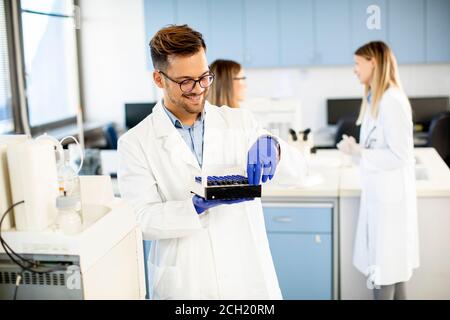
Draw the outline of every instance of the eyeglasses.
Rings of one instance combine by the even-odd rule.
[[[234,77],[233,80],[246,80],[246,76],[242,76],[244,77]]]
[[[211,71],[209,74],[203,76],[196,80],[192,79],[186,79],[180,82],[177,81],[171,78],[166,74],[162,71],[157,71],[160,73],[166,78],[171,81],[178,84],[180,88],[180,90],[184,93],[190,93],[195,87],[198,82],[201,88],[208,88],[213,83],[215,76]]]

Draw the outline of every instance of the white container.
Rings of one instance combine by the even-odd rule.
[[[10,180],[8,168],[7,157],[7,149],[9,145],[26,141],[27,137],[26,135],[0,135],[0,218],[7,209],[12,205],[10,185]],[[2,231],[12,229],[14,226],[13,212],[10,212],[5,218],[2,224],[1,229]]]
[[[22,201],[26,202],[14,208],[14,217],[17,231],[42,231],[55,222],[57,212],[55,204],[55,200],[58,195],[57,172],[55,154],[53,145],[49,141],[43,140],[32,140],[8,146],[7,153],[9,172],[11,182],[12,202],[15,203]]]
[[[58,180],[59,190],[62,195],[65,191],[67,196],[76,196],[80,197],[80,184],[78,175],[71,165],[70,162],[69,151],[64,149],[64,158],[59,166],[57,166]]]
[[[79,198],[75,197],[65,196],[61,196],[56,199],[56,205],[58,212],[57,225],[65,234],[70,235],[74,235],[79,233],[82,229],[82,221],[80,213],[79,203]]]

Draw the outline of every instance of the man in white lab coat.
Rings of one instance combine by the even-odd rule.
[[[214,78],[209,69],[205,53],[206,47],[201,34],[184,25],[164,27],[153,38],[150,43],[154,68],[153,77],[155,84],[163,90],[163,98],[155,107],[151,115],[121,137],[118,148],[120,157],[119,186],[123,198],[129,200],[133,206],[145,240],[153,240],[148,262],[150,277],[150,295],[152,299],[282,299],[268,244],[260,199],[241,199],[230,201],[207,201],[192,194],[190,186],[194,176],[200,176],[206,170],[221,168],[236,168],[247,173],[250,183],[257,184],[264,182],[288,184],[297,184],[305,173],[305,166],[300,152],[262,130],[249,112],[242,109],[214,106],[205,101],[206,93]]]

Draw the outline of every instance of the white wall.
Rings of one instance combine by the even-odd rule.
[[[123,106],[125,102],[139,102],[152,101],[160,95],[152,83],[151,74],[146,67],[146,53],[149,39],[145,38],[144,27],[143,0],[81,0],[82,26],[82,49],[85,103],[88,120],[108,120],[123,124]],[[301,69],[273,69],[247,70],[247,97],[298,97],[302,103],[302,126],[316,129],[326,126],[326,99],[332,97],[360,97],[363,89],[352,72],[352,67],[316,67]],[[400,67],[400,74],[405,90],[409,96],[450,95],[450,63],[440,65],[406,65]]]
[[[302,106],[301,115],[303,127],[310,127],[316,130],[326,126],[326,98],[335,98],[361,97],[363,89],[353,72],[352,66],[346,67],[319,67],[300,69],[273,69],[247,70],[247,98],[266,97],[298,97],[301,101]],[[450,64],[443,64],[439,65],[400,65],[400,77],[407,95],[415,97],[419,96],[442,95],[450,96]]]
[[[146,67],[146,56],[145,51],[148,46],[144,30],[143,0],[80,0],[81,14],[81,32],[83,87],[85,99],[86,119],[94,121],[114,121],[122,125],[124,117],[123,108],[125,102],[144,102],[153,100],[154,92],[151,74]]]

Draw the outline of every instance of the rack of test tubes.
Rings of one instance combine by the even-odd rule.
[[[198,176],[195,177],[195,182],[192,187],[192,192],[202,197],[207,200],[224,200],[229,199],[252,198],[261,197],[261,185],[249,185],[247,177],[240,175],[227,175],[225,176],[208,176],[206,186],[203,186],[202,181],[202,177]]]

